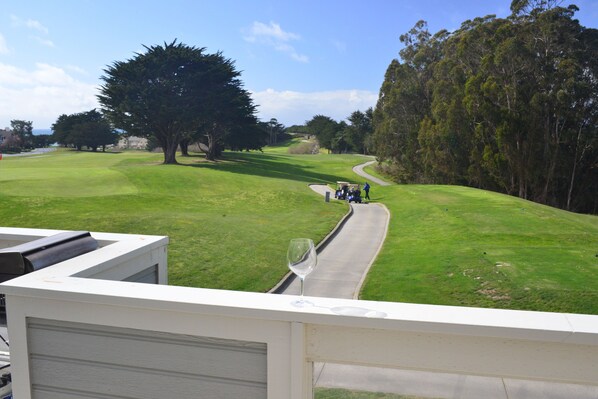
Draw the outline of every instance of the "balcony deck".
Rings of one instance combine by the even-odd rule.
[[[14,393],[17,398],[77,398],[111,396],[132,398],[195,397],[202,389],[206,397],[281,398],[312,398],[315,363],[331,363],[458,375],[585,385],[590,396],[598,389],[598,316],[377,302],[313,297],[314,307],[299,309],[291,306],[292,296],[167,286],[167,237],[91,233],[102,244],[98,250],[3,283],[0,291],[6,294]],[[56,233],[50,230],[0,228],[0,247],[7,247]],[[153,272],[155,284],[135,282],[140,277],[145,281]]]

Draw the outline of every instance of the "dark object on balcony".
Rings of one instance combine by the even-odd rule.
[[[46,267],[92,251],[98,248],[98,244],[89,232],[82,231],[61,233],[29,242],[9,248],[0,249],[0,283],[11,279]]]
[[[61,233],[8,248],[0,249],[0,283],[22,275],[41,269],[97,249],[99,245],[89,232],[79,231]],[[6,312],[4,295],[0,293],[0,325],[6,325]]]

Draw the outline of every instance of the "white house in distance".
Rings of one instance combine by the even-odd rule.
[[[117,148],[124,149],[132,149],[145,150],[147,146],[147,140],[148,139],[134,136],[129,136],[127,137],[122,137],[117,144]]]
[[[12,131],[8,128],[4,128],[6,129],[0,129],[0,145],[12,135]]]

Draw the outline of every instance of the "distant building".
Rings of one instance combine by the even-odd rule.
[[[4,128],[6,129],[0,129],[0,145],[2,145],[2,143],[12,137],[12,131],[8,128]]]
[[[117,145],[117,148],[122,149],[134,149],[145,150],[147,147],[147,139],[134,136],[130,136],[128,137],[124,137],[120,139]]]

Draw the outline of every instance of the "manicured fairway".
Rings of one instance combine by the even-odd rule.
[[[0,225],[5,226],[169,235],[169,278],[171,284],[263,292],[273,287],[286,272],[285,253],[289,238],[304,236],[320,241],[349,209],[343,201],[326,202],[307,187],[308,183],[333,183],[338,180],[363,181],[350,170],[364,161],[364,157],[348,155],[288,155],[284,145],[260,153],[226,153],[222,161],[211,163],[198,156],[178,159],[183,165],[161,165],[162,155],[144,152],[90,153],[62,150],[42,156],[7,158],[0,161]],[[598,314],[598,217],[571,213],[503,195],[469,188],[449,186],[397,185],[385,187],[372,185],[371,200],[385,203],[392,214],[388,238],[366,281],[362,294],[363,299]]]
[[[90,153],[63,150],[43,156],[6,158],[0,161],[0,226],[11,226],[169,235],[169,279],[171,284],[180,285],[254,291],[267,291],[287,272],[285,258],[288,239],[304,235],[320,241],[347,211],[346,204],[336,202],[326,203],[308,188],[308,183],[333,181],[352,177],[352,172],[346,166],[351,156],[334,158],[252,153],[229,153],[223,161],[208,164],[202,157],[178,158],[183,165],[160,165],[161,155],[143,152],[111,153]]]

